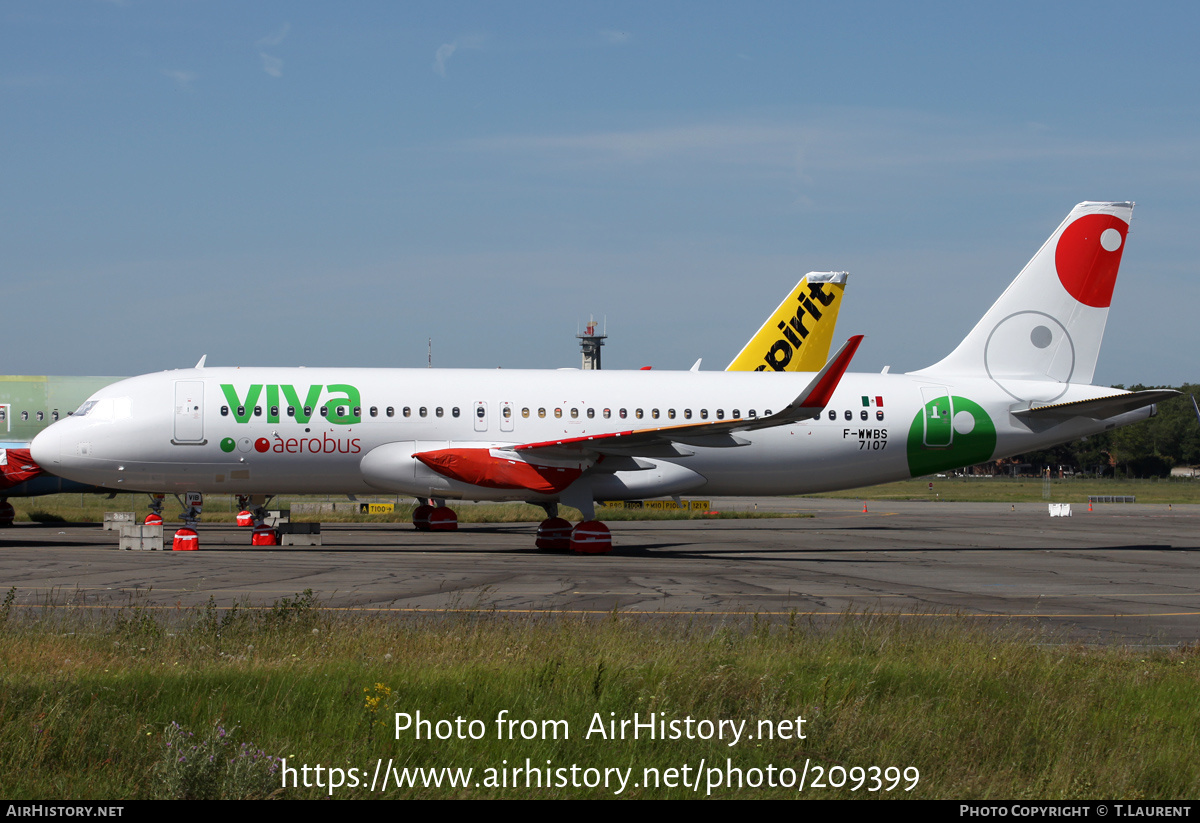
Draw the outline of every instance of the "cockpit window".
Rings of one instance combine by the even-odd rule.
[[[132,401],[130,397],[102,397],[95,400],[86,401],[74,414],[74,416],[89,416],[97,420],[107,420],[126,419],[131,416],[132,406]]]

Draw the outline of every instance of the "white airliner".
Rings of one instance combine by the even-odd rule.
[[[33,458],[54,473],[77,481],[133,491],[190,491],[239,494],[400,493],[427,500],[524,500],[543,505],[552,518],[559,502],[576,507],[592,522],[595,500],[702,493],[706,495],[778,495],[841,489],[918,476],[1047,447],[1147,418],[1172,391],[1126,392],[1090,385],[1131,216],[1132,203],[1078,204],[956,350],[934,366],[907,374],[845,374],[860,338],[851,338],[819,373],[761,375],[750,372],[577,371],[206,368],[165,372],[125,380],[96,392],[74,415],[50,426],[32,441]],[[598,523],[576,526],[590,533]]]

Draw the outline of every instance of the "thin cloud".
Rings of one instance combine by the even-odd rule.
[[[262,50],[269,47],[271,48],[280,46],[290,31],[290,23],[284,22],[279,30],[260,39],[256,42],[264,72],[273,77],[280,79],[283,75],[283,60]]]
[[[618,45],[622,45],[631,41],[631,34],[628,32],[610,29],[600,31],[600,37],[610,44]]]
[[[446,70],[449,59],[460,49],[476,49],[481,48],[485,39],[484,35],[468,35],[457,39],[453,42],[441,44],[436,51],[433,67],[434,72],[443,78],[447,76]]]
[[[196,72],[183,70],[164,70],[163,74],[174,81],[181,88],[186,89],[190,89],[192,84],[199,76]]]
[[[844,110],[813,115],[801,121],[766,123],[701,123],[667,127],[564,134],[507,135],[460,142],[460,149],[509,152],[526,155],[536,162],[554,161],[588,165],[597,164],[635,165],[670,160],[780,168],[785,166],[802,175],[820,172],[846,174],[931,171],[939,173],[966,167],[1001,166],[1005,164],[1088,160],[1098,162],[1132,157],[1183,158],[1196,149],[1195,141],[1159,137],[1131,140],[1102,136],[1058,133],[1043,127],[1016,124],[1001,128],[992,123],[947,118],[900,110]]]
[[[256,46],[261,47],[279,46],[290,32],[290,23],[285,22],[278,31],[273,34],[267,35],[256,42]]]
[[[446,63],[457,49],[457,43],[449,43],[439,46],[435,54],[434,71],[441,77],[446,77]]]
[[[262,61],[264,71],[269,75],[273,77],[279,78],[283,76],[283,60],[260,51],[260,57]]]

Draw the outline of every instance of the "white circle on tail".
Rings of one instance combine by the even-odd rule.
[[[1122,237],[1120,232],[1113,228],[1108,228],[1100,235],[1100,245],[1107,251],[1112,252],[1117,250],[1122,245]]]
[[[1063,395],[1075,369],[1075,350],[1073,341],[1064,326],[1048,314],[1036,311],[1025,311],[1010,315],[996,325],[988,337],[985,349],[985,365],[989,377],[1001,388],[1016,400],[1049,402]]]

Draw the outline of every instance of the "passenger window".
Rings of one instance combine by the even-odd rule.
[[[700,411],[700,415],[701,419],[707,419],[708,417],[708,412],[705,408]]]
[[[579,412],[577,408],[572,408],[571,411],[571,418],[574,419],[578,418],[579,414]]]
[[[372,406],[369,411],[370,417],[378,417],[378,407]]]
[[[716,417],[719,421],[724,419],[724,413],[723,409],[718,409],[716,412]]]
[[[245,416],[245,406],[237,406],[237,417],[241,417]]]
[[[853,415],[849,409],[844,412],[844,419],[847,421],[852,421]]]
[[[652,409],[651,413],[651,417],[654,419],[658,419],[659,417],[659,410],[655,408],[656,409]]]
[[[668,418],[671,419],[675,419],[676,415],[676,413],[674,409],[673,408],[668,410]]]
[[[270,407],[270,415],[277,418],[279,415],[279,408],[276,404]]]
[[[21,416],[22,421],[28,421],[29,417],[28,411],[22,411]]]
[[[225,405],[221,405],[220,412],[221,416],[228,416],[229,412],[229,407]]]
[[[0,421],[6,421],[7,417],[7,410],[3,408],[0,408]]]
[[[764,411],[764,416],[767,417],[771,416],[772,412],[769,408]]]
[[[828,417],[830,421],[836,421],[837,417],[837,411],[832,409],[828,411]]]
[[[321,406],[319,412],[320,416],[324,418],[328,416],[328,406]]]
[[[502,409],[502,417],[505,419],[511,419],[512,415],[512,408],[509,406],[503,406]]]
[[[611,415],[611,410],[607,408],[603,410],[603,417],[606,419],[610,419]]]
[[[340,406],[335,407],[335,413],[336,417],[341,418],[346,417],[346,406]]]
[[[884,419],[884,413],[881,409],[876,412],[876,417],[878,421],[883,421]]]
[[[307,405],[303,407],[304,415],[307,418],[311,418],[313,410],[311,406]]]
[[[560,408],[556,408],[554,412],[555,419],[556,418],[561,418],[562,416],[562,409]]]
[[[407,407],[403,407],[402,414],[406,418],[411,416],[411,408],[406,406]],[[394,416],[394,411],[392,407],[388,407],[387,412],[387,416],[390,417]]]
[[[260,406],[255,406],[254,409],[254,416],[258,417],[262,415],[262,407]]]
[[[418,410],[418,415],[423,418],[427,416],[427,407],[420,407]]]
[[[44,420],[44,412],[39,410],[36,414],[36,420],[40,422]]]
[[[295,417],[295,407],[289,405],[287,408],[287,417]]]
[[[361,412],[362,410],[360,406],[358,407],[354,407],[353,413],[353,417],[357,418],[361,418]]]
[[[55,421],[59,420],[59,411],[54,409],[51,416],[53,421]],[[879,413],[882,414],[882,412]]]
[[[740,419],[740,411],[736,408],[732,410],[731,414],[732,418],[736,419]]]
[[[525,418],[529,418],[530,414],[530,410],[528,407],[524,407],[523,409],[522,407],[522,417]]]
[[[860,413],[860,419],[863,421],[867,421],[869,417],[867,410],[861,410]]]
[[[691,419],[692,417],[692,411],[689,409],[685,409],[684,414],[685,419]]]
[[[589,419],[593,419],[595,414],[594,409],[590,408],[588,408],[586,412],[586,414]]]
[[[482,420],[486,414],[486,410],[484,406],[481,405],[476,408],[476,415],[478,419]]]
[[[452,413],[452,417],[457,418],[460,416],[460,407],[453,407],[451,413]]]
[[[627,418],[627,411],[624,407],[619,410],[619,416],[622,420]]]
[[[388,406],[385,411],[386,416],[390,418],[394,416],[394,407]]]
[[[751,418],[755,418],[757,417],[756,413],[754,409],[750,409],[748,412],[748,417]]]
[[[642,419],[643,417],[643,409],[640,408],[636,409],[635,414],[636,419]]]
[[[541,418],[545,418],[546,414],[546,412],[545,408],[539,408],[538,411],[538,417]]]

